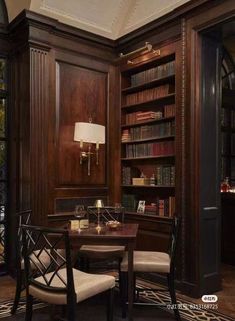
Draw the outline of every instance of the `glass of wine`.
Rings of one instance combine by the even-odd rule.
[[[83,219],[85,215],[85,209],[83,205],[76,205],[75,208],[75,216],[78,221],[79,221],[79,225],[78,230],[80,233],[81,229],[80,223],[81,219]]]

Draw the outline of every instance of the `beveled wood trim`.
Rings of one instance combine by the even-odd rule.
[[[30,132],[30,151],[33,151],[30,156],[30,179],[31,183],[30,192],[30,198],[32,211],[37,215],[37,222],[39,223],[44,221],[44,215],[47,208],[47,182],[44,178],[48,177],[47,168],[47,137],[48,121],[47,113],[49,100],[48,96],[49,76],[48,71],[49,67],[48,52],[40,50],[36,48],[30,48]]]
[[[71,26],[65,24],[60,22],[56,19],[37,13],[27,10],[23,10],[9,25],[8,30],[11,32],[16,29],[21,25],[25,23],[25,19],[27,19],[29,25],[49,31],[53,31],[54,33],[58,33],[60,36],[73,38],[76,37],[87,40],[112,48],[114,47],[114,41],[105,37]]]
[[[186,36],[186,23],[184,17],[181,21],[181,30],[182,34],[181,39],[181,93],[180,97],[181,115],[181,171],[180,175],[181,179],[181,186],[180,205],[181,225],[181,233],[180,237],[181,247],[181,278],[185,280],[186,272],[185,274],[186,266],[186,262],[185,258],[186,252],[185,243],[186,233],[185,218],[186,214],[185,209],[185,161],[186,163],[185,154],[185,112],[186,104],[185,100],[186,90]]]

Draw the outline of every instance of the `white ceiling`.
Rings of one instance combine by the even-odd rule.
[[[93,33],[112,39],[116,39],[158,18],[171,11],[190,0],[16,0],[5,0],[8,9],[9,21],[13,20],[16,15],[24,9],[32,10],[36,12],[56,19],[62,22]]]

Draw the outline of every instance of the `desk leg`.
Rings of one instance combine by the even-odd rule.
[[[130,242],[128,245],[128,320],[131,321],[133,320],[133,302],[134,288],[133,290],[134,285],[133,268],[133,257],[134,247],[134,243]]]

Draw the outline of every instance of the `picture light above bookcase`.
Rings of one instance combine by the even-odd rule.
[[[156,56],[160,56],[161,53],[159,49],[155,50],[155,48],[154,50],[152,44],[146,41],[144,46],[130,52],[125,54],[121,53],[120,52],[119,57],[122,59],[132,57],[136,55],[136,54],[140,55],[141,51],[142,53],[142,55],[150,52]],[[134,64],[135,62],[135,60],[133,58],[132,60],[128,59],[127,62],[127,64]]]

